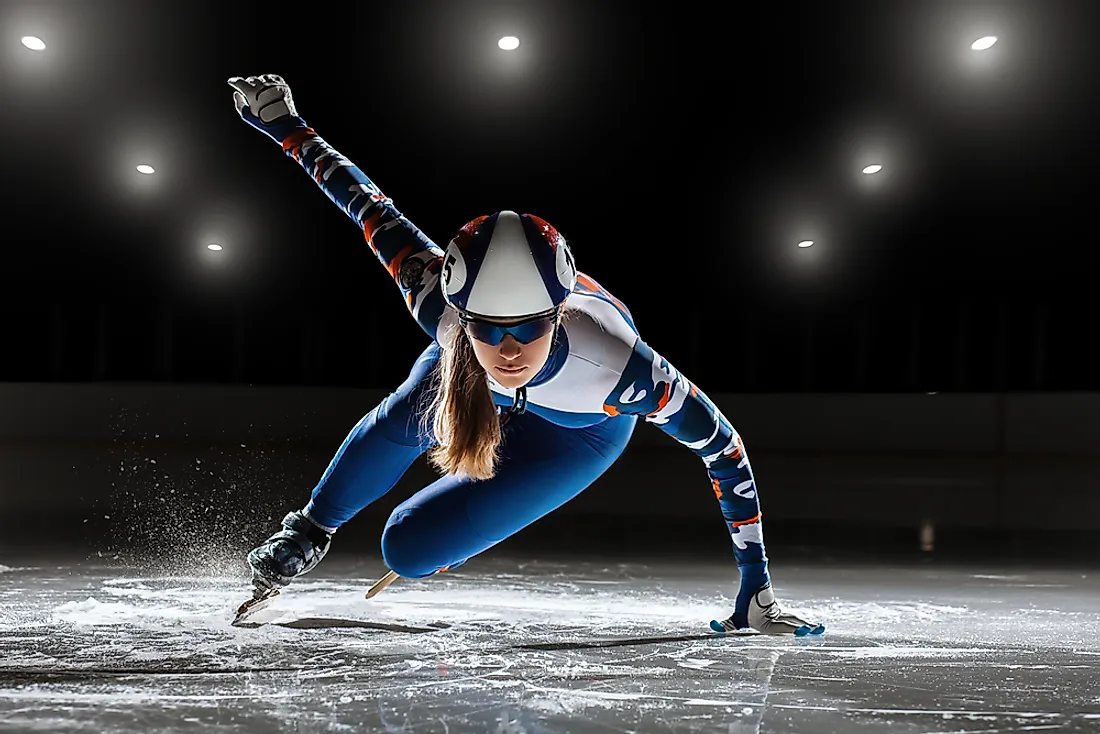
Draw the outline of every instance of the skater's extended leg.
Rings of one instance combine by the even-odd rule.
[[[434,445],[433,439],[425,429],[421,418],[430,398],[431,374],[440,356],[439,346],[433,342],[418,359],[405,382],[362,419],[348,435],[314,489],[304,512],[312,521],[331,532],[343,525],[362,509],[388,492],[418,457]]]
[[[253,570],[254,584],[260,589],[284,585],[315,567],[327,553],[333,533],[362,509],[389,491],[417,458],[432,445],[432,439],[420,418],[427,403],[433,369],[439,357],[439,347],[434,342],[418,359],[405,382],[365,416],[347,436],[314,489],[309,502],[303,510],[289,513],[282,522],[282,528],[247,556]]]
[[[382,552],[387,565],[402,577],[421,578],[457,565],[495,545],[575,497],[605,472],[623,452],[635,425],[634,417],[617,417],[587,428],[573,429],[556,426],[534,415],[524,414],[510,418],[505,435],[502,459],[495,477],[482,482],[446,476],[433,483],[395,509],[382,536]]]

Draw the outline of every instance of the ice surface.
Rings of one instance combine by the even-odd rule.
[[[823,638],[712,635],[706,623],[729,615],[736,571],[729,566],[523,562],[484,558],[429,580],[402,579],[369,602],[363,592],[384,570],[379,564],[333,560],[297,583],[254,619],[277,622],[301,617],[354,619],[419,627],[442,622],[450,627],[420,635],[367,629],[240,629],[229,626],[233,610],[249,592],[242,576],[159,574],[149,569],[104,565],[10,567],[0,578],[0,732],[398,731],[407,732],[805,732],[947,732],[1100,731],[1100,575],[1071,571],[911,568],[775,567],[775,588],[786,606],[829,626]]]

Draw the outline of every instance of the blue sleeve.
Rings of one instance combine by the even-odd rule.
[[[299,118],[297,125],[289,129],[281,139],[283,151],[303,168],[324,192],[360,229],[372,251],[396,283],[410,312],[427,334],[434,339],[445,305],[439,283],[439,278],[444,252],[395,208],[392,199],[385,196],[373,181],[349,160],[332,147]]]
[[[639,338],[617,385],[605,401],[604,410],[610,415],[628,414],[642,417],[701,458],[734,543],[734,552],[743,574],[749,570],[754,576],[766,573],[766,557],[763,543],[760,507],[754,478],[740,436],[716,405],[670,363]]]

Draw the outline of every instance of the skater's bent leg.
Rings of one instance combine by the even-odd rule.
[[[403,577],[422,578],[459,564],[502,541],[578,495],[608,469],[624,450],[635,426],[635,418],[623,415],[584,429],[561,428],[529,413],[511,418],[505,436],[502,461],[495,477],[481,482],[444,476],[394,509],[382,538],[382,553],[388,567]]]
[[[314,489],[305,511],[310,520],[330,532],[335,531],[362,509],[388,492],[421,454],[431,447],[433,441],[429,429],[425,431],[421,417],[427,404],[432,371],[439,358],[439,346],[433,342],[418,359],[406,380],[362,419],[347,436]]]

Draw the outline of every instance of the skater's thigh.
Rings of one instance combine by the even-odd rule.
[[[635,419],[624,415],[585,429],[564,429],[529,413],[510,420],[498,470],[494,478],[480,482],[446,476],[422,490],[394,510],[383,537],[383,552],[392,569],[403,575],[420,576],[463,561],[505,539],[578,495],[609,468],[624,450],[635,425]],[[393,564],[405,562],[418,573],[403,573]]]
[[[596,426],[580,429],[569,429],[554,425],[536,416],[523,415],[512,427],[504,447],[504,456],[497,474],[492,480],[467,484],[455,492],[464,499],[471,530],[492,543],[498,542],[571,500],[595,481],[619,458],[632,434],[635,418],[610,419]]]
[[[306,511],[312,520],[328,528],[339,528],[363,508],[389,491],[420,455],[434,444],[432,433],[421,418],[432,371],[439,357],[438,347],[434,342],[418,359],[404,382],[358,422],[343,441],[313,490]]]
[[[434,379],[433,372],[441,356],[439,344],[433,341],[418,358],[404,382],[386,397],[374,410],[373,426],[392,442],[404,445],[419,446],[422,450],[434,444],[430,426],[423,419],[429,403]]]

